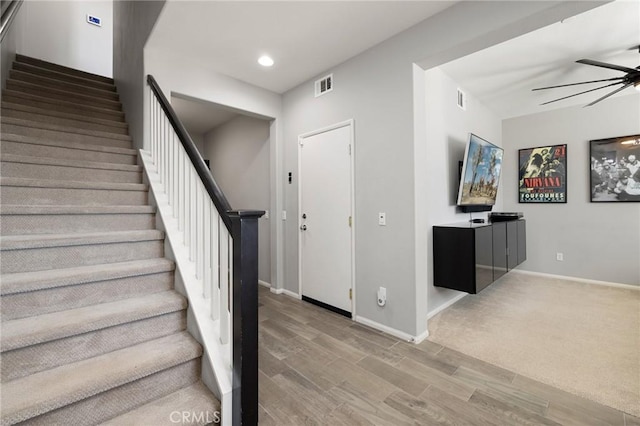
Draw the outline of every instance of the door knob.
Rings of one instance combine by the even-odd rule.
[[[307,230],[307,226],[306,225],[302,225],[301,227],[300,225],[300,229],[303,231],[306,231]]]

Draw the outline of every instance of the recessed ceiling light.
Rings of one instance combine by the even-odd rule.
[[[266,55],[262,55],[258,60],[258,63],[263,66],[266,67],[270,67],[274,64],[274,60],[270,57]]]

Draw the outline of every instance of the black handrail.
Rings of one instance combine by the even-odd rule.
[[[148,83],[165,113],[191,161],[225,225],[228,231],[231,232],[231,223],[228,212],[232,211],[230,204],[210,173],[202,157],[188,133],[170,105],[153,76],[149,74],[146,79]]]
[[[22,4],[23,0],[15,0],[8,2],[2,1],[2,15],[0,19],[0,42],[2,41],[7,33],[9,28],[19,9]]]
[[[233,239],[233,277],[232,281],[233,307],[232,328],[233,336],[232,415],[232,426],[258,425],[258,264],[258,219],[266,212],[249,210],[231,210],[229,203],[208,170],[194,143],[165,97],[153,76],[147,75],[147,81],[159,102],[195,168]]]

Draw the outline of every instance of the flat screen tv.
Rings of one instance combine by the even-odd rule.
[[[457,204],[464,213],[491,211],[496,199],[503,157],[503,149],[471,133],[465,151],[458,194]]]

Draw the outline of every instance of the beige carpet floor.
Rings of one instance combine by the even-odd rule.
[[[636,416],[640,416],[640,291],[603,286],[523,274],[512,272],[476,295],[467,296],[429,320],[430,340],[528,377]]]

